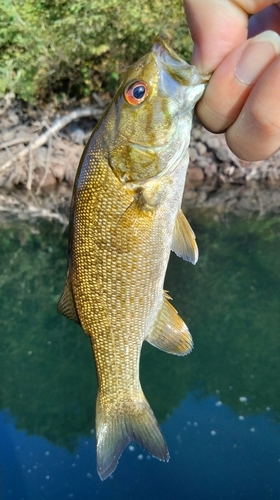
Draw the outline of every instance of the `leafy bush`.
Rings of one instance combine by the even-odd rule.
[[[159,33],[164,33],[172,38],[172,46],[186,58],[190,56],[191,40],[180,0],[141,0],[137,2],[129,2],[125,0],[15,0],[2,0],[0,10],[0,95],[12,91],[21,98],[28,101],[51,98],[55,94],[66,94],[71,97],[80,97],[88,95],[94,90],[103,89],[111,90],[115,87],[122,70],[151,48],[154,37]]]

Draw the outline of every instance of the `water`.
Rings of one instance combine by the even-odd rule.
[[[280,499],[280,286],[280,218],[275,216],[266,219],[207,216],[195,213],[189,217],[196,232],[200,251],[200,260],[195,267],[172,255],[166,281],[166,288],[174,299],[173,303],[187,323],[193,335],[195,348],[189,356],[180,358],[163,353],[148,344],[144,346],[141,358],[141,379],[144,391],[159,421],[168,443],[171,459],[168,464],[157,461],[135,444],[126,449],[113,476],[102,483],[96,472],[94,421],[96,386],[94,363],[88,339],[77,325],[57,314],[56,304],[64,284],[67,249],[67,234],[56,224],[44,223],[31,228],[26,223],[4,224],[0,232],[0,324],[1,340],[0,363],[0,463],[2,500],[48,500],[109,498],[126,500],[184,498],[192,500]]]

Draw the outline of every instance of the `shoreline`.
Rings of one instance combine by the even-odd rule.
[[[182,208],[184,213],[196,209],[202,212],[211,212],[222,215],[232,213],[238,216],[253,215],[263,216],[280,214],[280,187],[270,187],[256,183],[251,184],[238,187],[234,187],[230,184],[225,184],[216,190],[209,189],[208,184],[203,184],[198,188],[194,189],[190,189],[186,186],[182,203]],[[63,225],[67,225],[69,213],[72,189],[63,187],[63,197],[60,189],[51,190],[38,196],[26,190],[17,190],[8,193],[0,189],[0,220],[2,221],[6,218],[34,222],[39,219],[45,219],[57,221]]]
[[[19,101],[14,101],[0,110],[2,125],[0,136],[0,207],[1,219],[5,214],[31,220],[40,217],[55,219],[66,225],[76,170],[85,145],[97,121],[105,108],[99,98],[97,106],[82,105],[74,110],[68,106],[59,113],[50,109],[42,111],[30,107],[25,110]],[[240,160],[229,150],[223,134],[212,134],[206,130],[194,119],[189,151],[190,160],[182,206],[184,211],[193,208],[223,212],[246,213],[250,212],[262,215],[269,213],[280,213],[280,151],[270,158],[263,161],[250,163]],[[61,122],[64,126],[59,128]]]

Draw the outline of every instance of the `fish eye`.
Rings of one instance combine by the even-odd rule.
[[[148,95],[148,88],[147,84],[143,81],[138,81],[133,83],[125,90],[124,95],[125,98],[128,103],[132,105],[137,105],[141,103],[145,100]]]

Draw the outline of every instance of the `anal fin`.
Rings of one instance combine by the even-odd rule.
[[[177,216],[173,232],[173,237],[171,249],[173,250],[176,255],[192,263],[192,264],[196,264],[198,257],[198,247],[197,247],[195,235],[189,223],[183,213],[181,209],[180,209]]]
[[[58,303],[58,312],[77,323],[80,324],[75,305],[73,296],[72,289],[69,278],[67,277],[65,287],[62,295]]]
[[[191,335],[185,323],[178,314],[176,310],[164,296],[162,307],[159,312],[152,331],[146,338],[147,341],[154,346],[168,353],[179,355],[186,355],[192,350],[193,344]]]

